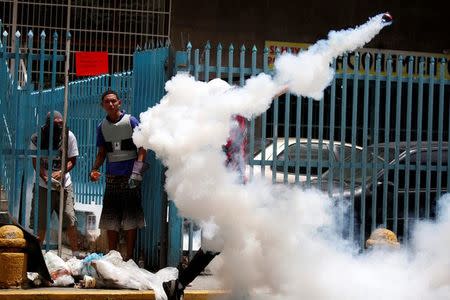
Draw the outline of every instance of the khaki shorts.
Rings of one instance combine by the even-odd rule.
[[[75,226],[77,221],[74,208],[74,196],[73,192],[72,185],[70,185],[64,188],[64,209],[63,224],[63,228],[67,228],[69,226]],[[47,189],[40,186],[39,189],[38,221],[38,229],[46,230],[47,226]],[[60,192],[52,189],[51,194],[51,206],[50,215],[54,210],[59,217],[59,210]],[[30,228],[34,228],[35,201],[35,191],[33,187],[33,194],[31,211],[30,218]]]

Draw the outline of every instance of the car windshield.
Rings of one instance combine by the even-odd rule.
[[[367,160],[364,162],[367,162],[365,168],[357,165],[352,168],[350,163],[352,163],[351,155],[346,157],[344,163],[345,165],[342,170],[343,170],[342,180],[349,183],[352,182],[352,177],[354,178],[354,182],[358,184],[363,183],[363,176],[365,170],[366,181],[369,181],[372,177],[375,169],[374,164],[378,164],[378,166],[384,162],[382,158],[371,153],[367,153]],[[338,167],[331,169],[327,170],[322,176],[322,180],[326,180],[339,181],[341,177],[341,169]],[[355,152],[354,164],[361,164],[363,161],[363,156],[361,151]]]
[[[374,145],[368,147],[368,153],[375,153],[375,149],[377,151],[377,155],[381,158],[384,159],[386,154],[387,161],[392,161],[395,157],[395,148],[391,146],[387,147],[385,147],[385,144],[381,144],[376,146],[372,146]]]
[[[326,166],[328,162],[330,154],[328,144],[324,143],[323,142],[320,148],[318,143],[310,143],[308,148],[308,143],[301,142],[292,144],[285,150],[284,150],[277,155],[277,160],[284,162],[287,157],[287,162],[293,163],[297,161],[309,161],[316,162],[322,160],[322,165],[321,169],[323,173],[328,169]],[[290,164],[287,169],[288,173],[296,174],[296,168],[298,168],[299,174],[307,174],[308,170],[306,166],[297,166]],[[310,166],[310,171],[311,175],[316,176],[319,170],[317,166]],[[284,172],[284,165],[277,165],[277,172]],[[332,151],[330,155],[334,155]]]
[[[319,160],[319,158],[325,161],[329,159],[329,150],[327,144],[323,143],[321,149],[318,143],[311,143],[308,152],[308,144],[306,143],[295,144],[296,143],[289,145],[287,153],[287,159],[290,161],[296,161],[297,154],[299,159],[304,161],[308,159],[313,160]],[[278,160],[285,160],[285,155],[286,150],[283,150],[277,157]],[[298,153],[297,152],[298,149]]]
[[[253,156],[255,156],[261,153],[264,148],[265,150],[268,146],[273,144],[273,139],[271,138],[270,138],[263,139],[256,139],[254,143]],[[246,148],[247,146],[246,153],[249,153],[249,144],[251,143],[247,143]]]

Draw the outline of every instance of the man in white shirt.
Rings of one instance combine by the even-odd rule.
[[[48,150],[52,144],[52,150],[59,150],[60,155],[54,158],[51,167],[48,166],[48,159],[44,156],[40,158],[39,171],[36,170],[37,165],[36,161],[36,157],[33,157],[33,166],[36,172],[39,176],[39,200],[37,208],[35,201],[36,194],[33,190],[33,196],[30,223],[33,228],[35,209],[38,208],[38,236],[42,245],[45,238],[47,222],[47,193],[50,179],[51,195],[51,206],[50,214],[54,210],[59,216],[59,210],[61,172],[62,137],[63,129],[63,119],[60,112],[54,110],[53,115],[53,138],[50,142],[50,126],[51,112],[47,113],[46,121],[45,125],[41,127],[40,138],[40,150]],[[68,236],[73,255],[79,256],[78,248],[76,222],[77,222],[74,207],[74,197],[70,174],[71,169],[75,166],[78,153],[77,141],[75,135],[67,129],[67,138],[66,151],[67,155],[66,168],[66,172],[64,180],[64,209],[63,226],[67,231]],[[38,137],[38,133],[34,133],[31,137],[30,150],[37,150],[39,144]],[[47,173],[51,168],[51,174]]]

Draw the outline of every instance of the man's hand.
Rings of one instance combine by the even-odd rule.
[[[51,177],[56,180],[59,181],[61,179],[62,173],[60,170],[58,171],[54,171],[53,170],[52,175]]]
[[[91,169],[90,176],[90,180],[94,182],[98,181],[100,178],[101,174],[98,170],[94,169],[92,171]]]
[[[149,165],[145,162],[139,161],[135,161],[133,167],[132,173],[130,176],[129,181],[128,183],[130,188],[135,188],[139,187],[142,181],[143,177],[143,173],[147,170]]]
[[[60,181],[55,179],[52,176],[51,181],[51,186],[53,190],[59,190],[61,189],[61,185]]]

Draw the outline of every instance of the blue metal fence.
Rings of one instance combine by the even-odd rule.
[[[249,163],[251,176],[266,176],[274,182],[289,183],[322,188],[338,201],[349,201],[350,209],[347,215],[342,214],[341,222],[349,221],[343,234],[361,245],[369,232],[377,226],[385,226],[400,234],[406,243],[412,222],[418,219],[434,217],[437,197],[447,191],[450,180],[448,172],[450,125],[448,118],[450,111],[450,79],[447,60],[442,58],[389,56],[373,53],[350,53],[338,58],[333,63],[336,74],[322,101],[287,94],[275,99],[268,111],[249,121]],[[55,73],[44,74],[43,67],[46,62],[55,65],[65,60],[56,49],[58,37],[53,35],[55,47],[49,54],[41,47],[37,53],[32,52],[33,35],[28,33],[26,47],[19,48],[21,36],[17,36],[16,49],[8,50],[4,38],[0,48],[0,146],[0,182],[8,195],[10,211],[25,224],[25,205],[21,205],[27,192],[28,183],[33,176],[31,155],[54,157],[55,153],[42,151],[34,153],[28,149],[30,135],[40,129],[47,111],[55,109],[62,110],[64,90],[56,86]],[[104,185],[88,182],[88,173],[95,157],[95,128],[104,115],[99,104],[101,93],[109,88],[118,91],[125,109],[135,115],[158,103],[164,94],[164,84],[167,78],[169,47],[135,52],[133,71],[84,79],[69,83],[69,106],[68,125],[77,137],[80,154],[72,174],[77,202],[101,204]],[[152,169],[146,174],[143,189],[143,204],[148,226],[139,233],[137,252],[150,266],[177,265],[182,254],[182,220],[172,202],[167,203],[163,189],[164,168],[151,151],[147,157]],[[272,74],[268,59],[268,48],[259,53],[254,46],[248,52],[243,45],[237,52],[232,45],[225,51],[220,44],[213,55],[209,42],[202,51],[195,49],[189,44],[186,51],[176,52],[175,71],[188,70],[199,80],[209,80],[215,77],[225,78],[231,84],[243,85],[246,79],[261,72]],[[35,85],[25,79],[34,65],[40,70],[39,82]],[[46,36],[41,34],[38,38],[41,46]],[[16,62],[10,70],[12,58]]]
[[[146,218],[147,226],[145,230],[141,230],[138,237],[137,248],[141,257],[151,266],[155,267],[165,265],[167,257],[167,202],[164,191],[164,170],[162,164],[155,156],[154,151],[149,151],[147,157],[147,161],[150,165],[149,169],[146,173],[144,178],[143,193],[143,207]],[[133,61],[133,103],[132,112],[136,117],[140,113],[157,104],[164,95],[164,85],[167,79],[167,71],[169,52],[169,47],[161,47],[154,49],[139,51],[134,54]]]
[[[274,183],[291,183],[324,190],[337,201],[347,201],[351,205],[347,214],[342,213],[341,222],[347,222],[343,234],[363,247],[369,232],[382,225],[399,234],[401,240],[407,243],[412,223],[416,220],[435,216],[437,200],[447,190],[450,180],[448,142],[450,135],[450,124],[447,117],[450,112],[450,74],[446,57],[436,58],[432,55],[416,56],[405,56],[367,51],[345,54],[332,62],[336,74],[330,87],[325,90],[324,98],[320,101],[288,94],[275,99],[269,109],[263,114],[249,121],[249,133],[248,158],[251,175],[271,177]],[[192,49],[190,42],[185,50],[177,53],[175,67],[176,71],[189,71],[196,79],[207,81],[217,76],[234,84],[243,85],[246,79],[261,72],[272,74],[268,58],[269,51],[266,47],[260,54],[255,46],[248,52],[243,44],[237,54],[232,44],[224,51],[222,45],[218,45],[214,54],[208,42],[203,49]]]
[[[45,62],[55,66],[63,61],[64,57],[57,54],[56,48],[58,37],[55,33],[52,38],[54,47],[50,54],[42,50],[46,37],[43,31],[39,37],[40,50],[36,53],[31,50],[33,46],[33,34],[31,30],[27,35],[27,40],[24,47],[20,47],[21,37],[19,32],[15,32],[15,48],[8,52],[7,39],[7,33],[3,32],[3,38],[0,48],[0,102],[2,122],[0,126],[1,142],[1,149],[0,182],[8,197],[10,213],[18,219],[25,220],[25,205],[20,205],[25,201],[28,183],[32,173],[31,160],[32,155],[48,156],[51,161],[57,154],[52,151],[40,151],[36,153],[28,150],[31,134],[37,131],[39,124],[43,120],[46,113],[42,109],[57,109],[56,103],[52,94],[48,102],[49,93],[43,93],[44,81],[43,67]],[[34,85],[26,79],[31,77],[31,67],[34,62],[39,62],[40,73],[37,96]],[[56,78],[54,73],[47,81],[49,88],[54,91],[56,87]],[[40,110],[38,107],[38,103],[42,104]]]
[[[40,48],[37,53],[32,52],[34,35],[30,32],[27,36],[26,46],[21,48],[21,35],[16,33],[16,49],[8,49],[5,34],[0,49],[0,105],[1,111],[0,138],[0,181],[2,189],[6,191],[11,214],[23,224],[28,225],[26,197],[30,198],[34,179],[34,171],[31,163],[32,157],[48,157],[50,161],[59,154],[55,151],[29,150],[31,133],[38,132],[43,124],[48,111],[55,110],[63,111],[64,88],[57,87],[56,66],[64,61],[64,56],[59,54],[57,47],[59,40],[57,35],[53,36],[53,50],[49,52],[44,50],[46,36],[43,31],[39,37]],[[71,171],[76,203],[101,205],[104,188],[104,178],[98,183],[89,182],[88,175],[97,151],[96,144],[96,128],[105,114],[100,105],[100,96],[107,89],[115,90],[122,101],[122,108],[137,116],[149,107],[156,104],[163,96],[167,62],[169,52],[167,47],[139,51],[134,54],[135,66],[133,71],[87,78],[69,83],[69,101],[67,125],[77,138],[79,150],[76,167]],[[158,267],[166,257],[161,241],[167,240],[162,237],[166,231],[165,206],[163,188],[162,167],[151,152],[148,159],[152,167],[145,177],[143,188],[143,198],[147,227],[140,231],[136,255],[143,255],[149,266]],[[37,66],[40,81],[36,84],[29,80],[32,68]],[[44,64],[51,64],[52,73],[48,74],[44,72]],[[36,206],[34,229],[37,233],[37,210]],[[50,211],[47,212],[47,228],[50,228]],[[16,64],[10,69],[12,58]],[[47,238],[47,250],[51,246]]]

